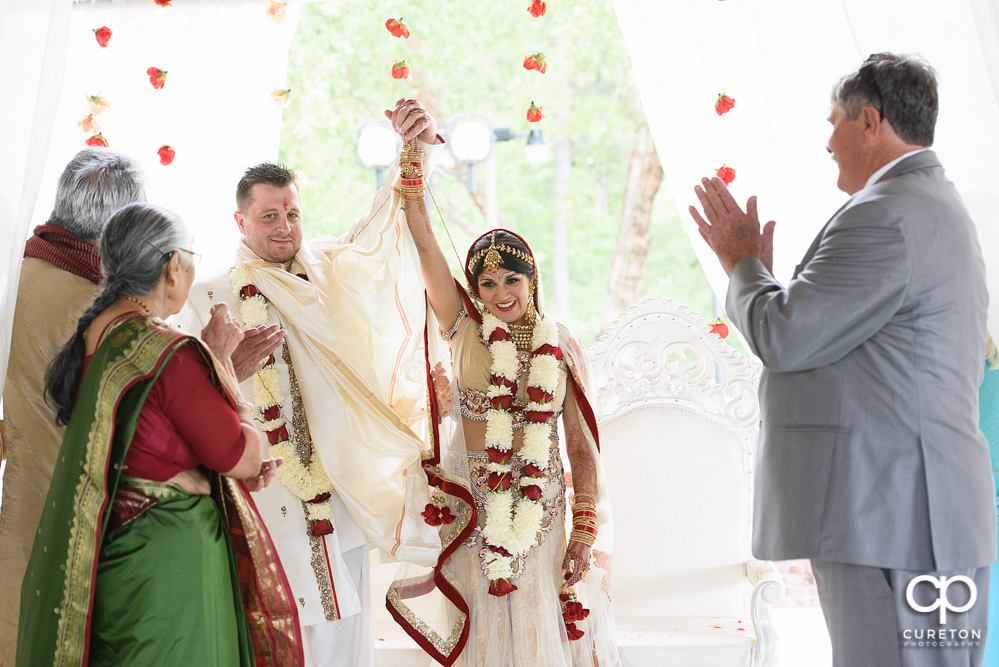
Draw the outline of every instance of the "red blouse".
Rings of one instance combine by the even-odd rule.
[[[219,472],[231,470],[239,461],[245,446],[240,423],[236,412],[212,381],[206,362],[192,344],[185,344],[176,350],[153,385],[139,414],[134,435],[125,459],[125,474],[155,481],[165,481],[180,472],[201,465]]]

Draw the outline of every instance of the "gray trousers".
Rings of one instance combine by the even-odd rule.
[[[812,567],[831,640],[834,667],[981,667],[984,659],[988,615],[989,567],[947,572],[915,572],[813,560]]]

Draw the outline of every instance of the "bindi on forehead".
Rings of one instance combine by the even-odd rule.
[[[491,279],[495,281],[500,281],[506,277],[513,274],[514,272],[497,267],[497,268],[488,269],[481,274],[481,276]]]

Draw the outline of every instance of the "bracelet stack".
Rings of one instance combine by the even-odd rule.
[[[569,537],[570,541],[576,541],[591,546],[595,543],[597,532],[597,515],[595,497],[590,494],[576,493],[572,509],[573,519],[571,532]],[[590,498],[593,502],[587,502],[582,498]]]
[[[400,174],[400,189],[404,199],[415,200],[422,200],[425,195],[425,190],[423,166],[424,152],[414,144],[405,141],[399,156]]]

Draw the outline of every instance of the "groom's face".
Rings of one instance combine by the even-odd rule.
[[[300,200],[296,185],[289,185],[282,188],[263,183],[257,183],[251,189],[251,197],[245,211],[236,211],[235,217],[245,244],[261,258],[268,262],[283,263],[291,260],[299,250],[302,242],[302,220]]]

